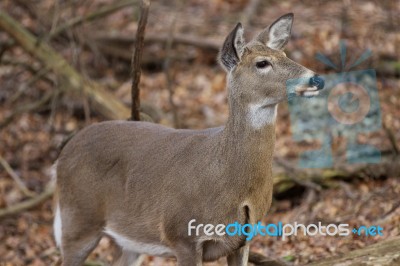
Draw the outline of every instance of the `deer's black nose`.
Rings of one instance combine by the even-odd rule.
[[[318,90],[324,89],[323,88],[325,83],[323,78],[317,75],[316,75],[312,77],[311,77],[309,81],[309,86],[316,86]]]

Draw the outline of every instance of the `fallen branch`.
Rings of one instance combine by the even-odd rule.
[[[400,61],[388,60],[379,60],[374,67],[376,71],[378,76],[383,77],[400,77]]]
[[[331,168],[323,169],[305,169],[297,167],[294,162],[285,161],[283,158],[275,158],[274,165],[275,172],[274,183],[274,194],[279,194],[287,191],[295,186],[299,186],[313,189],[318,191],[323,187],[328,187],[336,183],[337,180],[346,180],[357,179],[365,177],[377,177],[398,175],[400,171],[400,161],[399,156],[393,156],[392,152],[382,152],[382,157],[380,162],[376,164],[358,164],[338,163]]]
[[[379,265],[384,266],[395,265],[399,265],[400,257],[399,249],[400,243],[400,237],[395,237],[360,249],[352,251],[344,255],[337,257],[325,259],[308,265],[313,266],[320,266],[343,265]]]
[[[45,190],[45,191],[38,195],[29,199],[29,200],[24,201],[11,206],[5,209],[0,209],[0,219],[1,219],[5,217],[15,215],[19,213],[30,209],[35,207],[40,204],[44,201],[52,196],[54,192],[54,187],[52,186],[48,186]]]
[[[323,190],[319,184],[315,183],[311,180],[303,179],[298,178],[298,173],[302,171],[296,168],[298,167],[296,167],[292,165],[288,162],[281,158],[277,158],[276,157],[275,162],[285,170],[286,178],[296,184],[302,186],[318,191],[319,191]]]
[[[122,104],[114,95],[108,92],[99,84],[93,81],[90,81],[81,76],[62,56],[57,53],[48,45],[46,43],[40,42],[20,24],[4,12],[0,10],[0,27],[19,43],[26,51],[44,63],[44,67],[52,69],[56,74],[62,77],[67,86],[66,87],[73,91],[81,91],[93,101],[94,109],[104,116],[109,119],[126,119],[129,115],[129,109]]]
[[[145,30],[147,22],[150,4],[150,0],[141,0],[140,15],[136,36],[137,42],[135,43],[135,47],[131,63],[131,74],[132,78],[131,93],[132,100],[131,115],[131,120],[136,121],[140,121],[140,90],[139,86],[141,74],[141,60],[143,51],[144,43]]]
[[[29,190],[26,186],[22,180],[15,172],[4,158],[0,155],[0,163],[6,171],[12,178],[15,182],[17,186],[25,196],[30,197],[36,196],[35,195],[35,193]]]

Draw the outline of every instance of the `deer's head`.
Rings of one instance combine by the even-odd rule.
[[[243,37],[243,29],[240,22],[227,37],[220,52],[220,63],[228,73],[229,100],[231,105],[238,105],[242,108],[251,108],[255,111],[270,107],[274,107],[278,103],[286,99],[286,81],[290,79],[301,78],[309,78],[309,82],[296,88],[296,94],[303,96],[314,96],[318,94],[318,90],[322,89],[325,81],[312,71],[288,58],[283,50],[290,37],[293,20],[293,14],[289,13],[279,18],[250,42],[246,43]]]

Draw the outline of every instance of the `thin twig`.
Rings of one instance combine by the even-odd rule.
[[[184,34],[175,34],[174,39],[174,44],[179,44],[184,45],[193,46],[197,48],[211,51],[218,52],[221,45],[220,42],[223,40],[216,40],[201,36],[190,35]],[[97,33],[93,35],[93,39],[99,43],[116,43],[122,45],[128,46],[136,42],[137,38],[134,36],[127,36],[122,34],[116,33],[107,33],[105,34],[101,33]],[[168,34],[162,34],[147,33],[145,43],[162,43],[164,44],[169,37]]]
[[[291,220],[295,221],[299,221],[300,216],[305,214],[312,214],[312,216],[316,216],[311,211],[316,201],[317,195],[317,194],[314,189],[309,189],[305,195],[303,202],[297,209],[297,210],[293,212],[291,216]],[[308,217],[310,216],[306,217],[302,217],[303,219],[307,219],[307,222],[310,221],[314,220],[314,217]]]
[[[392,130],[388,127],[387,126],[385,122],[383,122],[383,129],[384,129],[391,144],[393,151],[395,155],[399,155],[400,154],[400,150],[397,144],[395,136]]]
[[[10,123],[12,122],[15,117],[23,113],[32,111],[40,108],[49,102],[51,98],[54,93],[53,91],[49,91],[37,101],[26,105],[24,105],[18,108],[14,111],[0,123],[0,129],[5,127]]]
[[[0,9],[0,29],[7,33],[19,43],[23,49],[34,57],[42,62],[44,67],[49,67],[58,76],[63,80],[67,92],[70,91],[82,92],[92,100],[93,106],[94,109],[108,119],[121,119],[129,117],[130,110],[116,97],[97,82],[88,79],[84,77],[75,69],[58,53],[45,42],[41,42],[24,28],[21,24]]]
[[[131,66],[132,85],[131,88],[132,103],[131,116],[131,120],[136,121],[140,121],[140,91],[139,87],[141,72],[141,63],[142,53],[144,45],[144,40],[145,30],[147,22],[150,4],[150,0],[142,0],[141,2],[140,15],[136,37],[137,42],[135,44],[135,49],[132,57]]]
[[[131,62],[132,58],[132,52],[129,50],[127,45],[120,46],[115,43],[97,43],[96,45],[101,53],[101,55],[105,55],[109,57],[117,58],[122,60]],[[157,55],[151,54],[144,54],[143,56],[141,65],[148,65],[150,64],[156,66],[160,66],[161,69],[165,58],[165,53]],[[194,54],[186,53],[182,53],[178,54],[174,54],[170,55],[171,59],[174,61],[188,62],[192,61],[196,58]]]
[[[112,5],[101,8],[98,10],[94,12],[88,14],[88,15],[76,17],[68,21],[52,31],[51,32],[48,38],[51,39],[59,35],[69,29],[80,25],[85,22],[94,21],[94,20],[102,18],[115,12],[127,6],[135,4],[138,0],[124,0],[116,3]]]
[[[170,27],[167,41],[166,42],[166,46],[165,50],[166,52],[166,56],[164,61],[163,68],[166,78],[166,86],[169,93],[169,102],[171,106],[175,128],[180,128],[180,123],[177,110],[177,107],[174,101],[174,91],[175,93],[172,83],[172,79],[170,70],[171,60],[171,53],[172,47],[174,40],[175,31],[175,27],[178,15],[175,15],[171,24]]]
[[[396,201],[398,202],[394,203],[391,209],[377,219],[374,224],[385,224],[386,222],[399,215],[399,214],[395,212],[400,208],[400,201]]]
[[[60,18],[60,5],[61,5],[60,1],[56,0],[54,3],[54,12],[52,16],[52,18],[51,27],[49,31],[49,35],[51,35],[57,28],[56,28],[59,22]],[[49,39],[52,37],[48,36]]]
[[[48,78],[46,76],[51,70],[51,69],[47,67],[43,67],[45,68],[42,68],[35,73],[35,75],[26,82],[21,84],[17,90],[17,92],[10,97],[10,102],[13,103],[17,101],[25,91],[38,81],[40,80],[44,80],[48,82],[53,82]]]
[[[250,25],[252,17],[257,13],[259,4],[260,4],[260,0],[250,0],[240,17],[240,20],[243,26],[246,27]]]
[[[15,172],[4,158],[0,155],[0,163],[9,175],[10,175],[17,185],[17,186],[25,196],[30,197],[36,196],[35,195],[35,193],[29,190],[26,186],[22,180]]]
[[[17,59],[7,55],[5,55],[1,58],[0,63],[0,64],[14,66],[23,68],[30,72],[34,74],[39,72],[38,68],[33,64],[29,62],[22,60]]]
[[[284,168],[287,175],[287,178],[299,185],[302,186],[318,191],[318,192],[322,190],[322,187],[314,182],[310,180],[304,180],[298,177],[305,176],[306,176],[306,173],[291,164],[282,158],[275,158],[275,162],[279,165]]]
[[[3,56],[5,53],[7,51],[14,46],[15,42],[15,41],[11,39],[12,40],[6,40],[1,42],[0,45],[0,63],[3,63],[4,61]]]
[[[50,25],[49,18],[50,18],[49,14],[46,14],[46,16],[43,16],[38,7],[39,5],[33,1],[19,0],[14,0],[15,3],[27,12],[30,17],[35,21],[39,23],[41,29],[42,28],[46,28]]]
[[[29,199],[29,200],[24,201],[11,206],[5,209],[0,209],[0,219],[1,219],[8,216],[14,215],[32,208],[35,207],[40,204],[44,201],[52,196],[54,192],[54,186],[48,186],[45,190],[45,191],[38,195]]]

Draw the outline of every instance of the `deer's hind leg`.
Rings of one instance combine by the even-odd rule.
[[[62,266],[78,266],[82,265],[88,256],[97,245],[103,235],[101,223],[92,223],[95,219],[91,213],[86,212],[82,209],[76,208],[70,211],[60,209],[58,205],[55,218],[54,227],[57,244],[61,248],[62,262]]]
[[[78,266],[82,265],[88,256],[93,250],[97,245],[101,238],[101,234],[93,233],[87,233],[82,235],[75,239],[69,238],[63,238],[62,248],[61,246],[63,261],[63,266]]]

